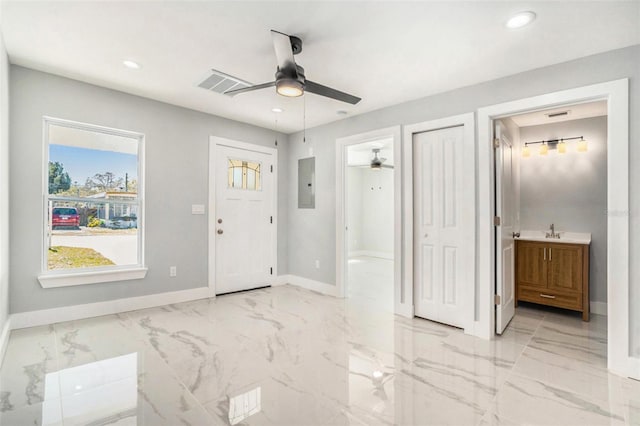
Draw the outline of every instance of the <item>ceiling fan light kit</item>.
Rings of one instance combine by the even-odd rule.
[[[232,96],[239,94],[275,86],[278,94],[288,97],[297,97],[301,96],[306,92],[312,93],[340,101],[352,104],[357,104],[361,98],[340,91],[305,79],[303,67],[297,65],[294,59],[294,55],[302,52],[302,40],[295,36],[291,36],[271,29],[272,39],[278,66],[275,76],[275,81],[256,85],[235,90],[230,90],[223,93]]]
[[[276,90],[278,94],[283,96],[290,97],[298,97],[304,95],[304,88],[303,84],[296,80],[288,79],[284,79],[276,81]]]

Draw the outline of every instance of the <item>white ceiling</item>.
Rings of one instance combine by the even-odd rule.
[[[519,127],[535,126],[540,125],[582,119],[607,115],[607,101],[597,101],[548,109],[534,112],[517,115],[509,117]],[[550,117],[547,115],[565,111],[569,114],[556,117]]]
[[[347,151],[347,166],[368,166],[373,158],[373,149],[380,149],[379,158],[384,158],[384,165],[394,165],[393,150],[393,139],[389,138],[375,141],[366,142],[354,145],[348,146]]]
[[[605,1],[601,2],[530,1],[412,2],[389,1],[355,2],[224,2],[184,1],[60,2],[2,1],[1,26],[11,63],[57,74],[264,127],[275,128],[275,114],[270,110],[277,105],[286,111],[278,115],[278,129],[289,133],[303,128],[303,103],[306,102],[306,126],[311,127],[345,118],[335,112],[343,109],[351,116],[448,90],[605,51],[640,43],[640,2]],[[308,79],[363,97],[359,105],[353,106],[310,94],[296,99],[285,98],[268,89],[231,98],[197,88],[196,84],[213,68],[255,83],[272,82],[276,65],[269,29],[300,36],[304,42],[303,52],[295,58],[305,68]],[[507,30],[503,24],[513,13],[532,9],[539,17],[532,25],[519,30]],[[135,60],[143,66],[139,71],[122,67],[122,59]]]

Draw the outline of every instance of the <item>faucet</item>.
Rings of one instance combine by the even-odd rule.
[[[546,238],[560,238],[560,234],[555,232],[555,227],[553,223],[550,226],[550,232],[547,232],[545,235]]]

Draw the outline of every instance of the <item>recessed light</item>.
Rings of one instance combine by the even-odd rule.
[[[521,12],[516,14],[509,19],[506,23],[506,27],[510,29],[516,29],[521,28],[533,22],[536,18],[536,14],[530,11]]]
[[[276,107],[274,108],[272,108],[272,112],[276,113],[280,113],[283,112],[283,109]]]
[[[124,66],[131,69],[140,69],[141,67],[137,62],[130,60],[124,60],[123,63]]]

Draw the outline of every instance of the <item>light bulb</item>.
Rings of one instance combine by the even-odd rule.
[[[558,143],[557,148],[557,150],[559,154],[563,154],[566,153],[566,143],[562,140]]]
[[[577,147],[577,151],[580,152],[587,152],[587,141],[582,138],[582,139],[578,141]]]
[[[536,19],[536,14],[530,10],[525,12],[521,12],[513,16],[506,22],[505,26],[510,29],[516,29],[521,28],[531,23]]]
[[[539,149],[539,154],[543,156],[548,154],[548,146],[546,143],[542,143]]]
[[[276,81],[276,90],[278,94],[288,97],[297,97],[301,96],[304,92],[303,86],[299,81],[291,79],[287,79],[283,80]]]
[[[522,157],[530,157],[530,148],[526,145],[525,145],[522,150]]]

